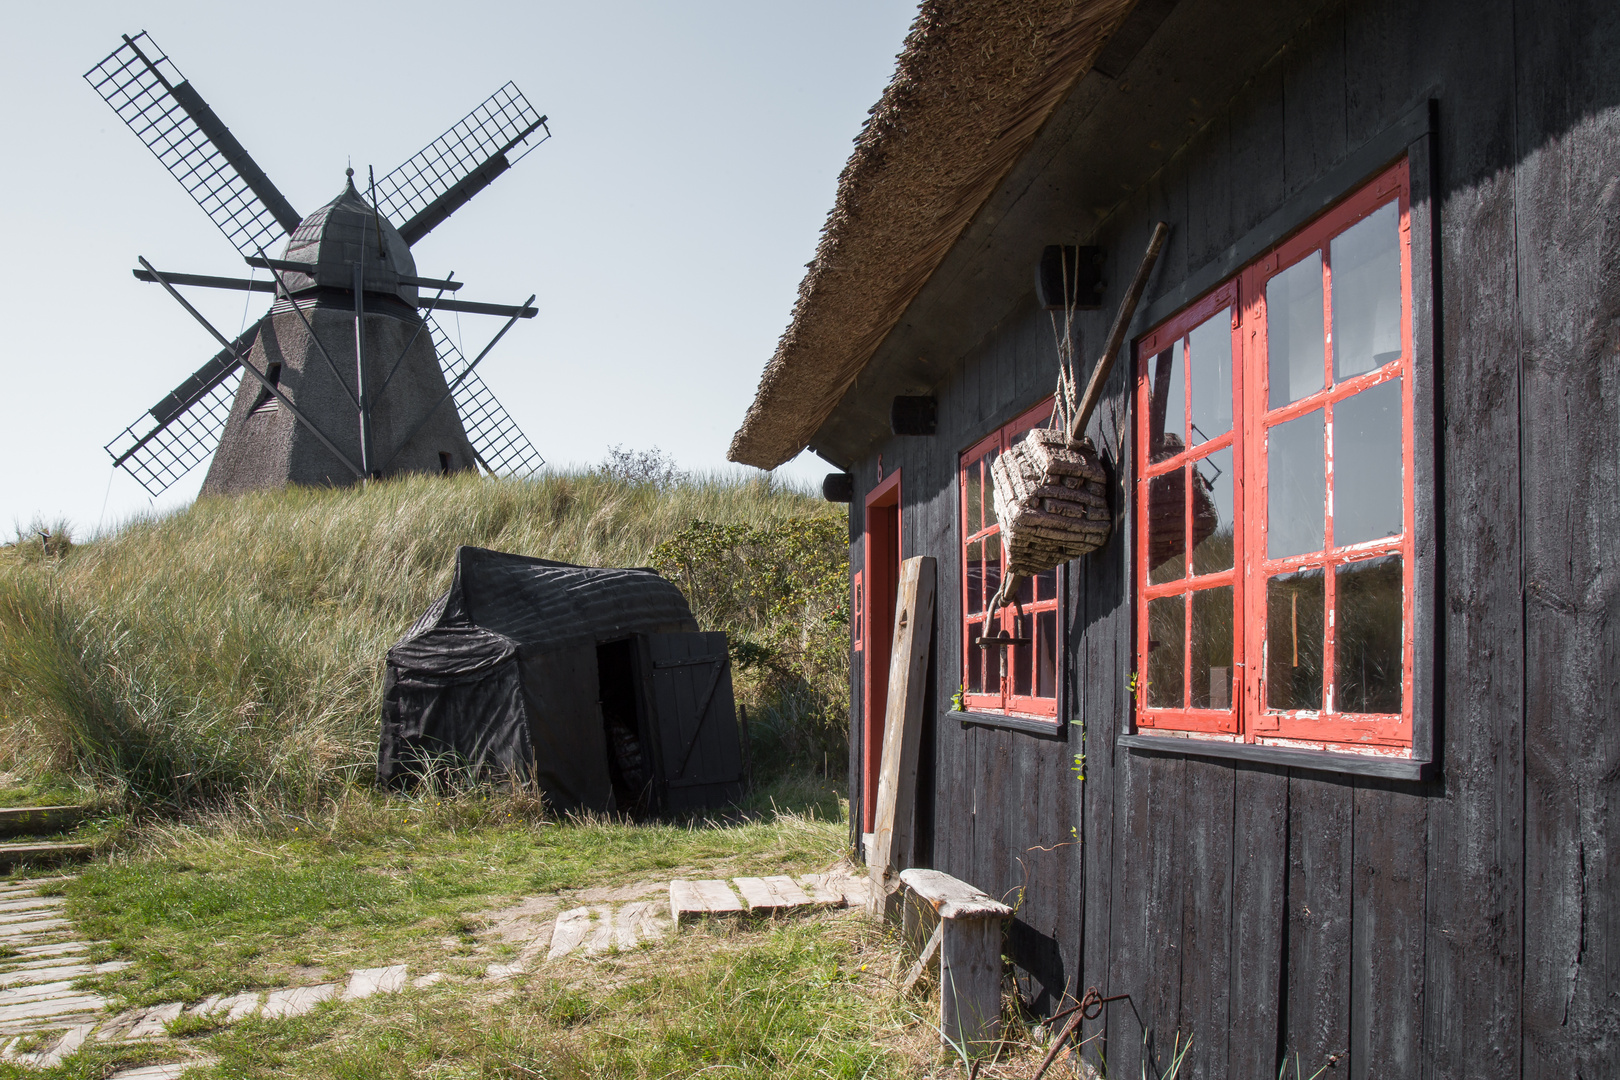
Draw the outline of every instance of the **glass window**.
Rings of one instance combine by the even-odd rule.
[[[1408,330],[1407,171],[1402,161],[1264,255],[1214,292],[1144,336],[1137,344],[1137,438],[1134,524],[1139,727],[1341,751],[1398,751],[1411,746],[1412,580],[1411,361]]]
[[[1023,616],[1011,605],[997,611],[993,626],[987,625],[990,602],[1000,588],[1005,570],[1005,555],[994,510],[991,465],[1029,430],[1046,425],[1054,408],[1050,398],[976,444],[961,456],[963,625],[962,684],[966,709],[1056,718],[1062,651],[1058,574],[1054,569],[1022,580],[1016,594]],[[997,633],[1019,639],[1018,645],[981,647],[981,639]]]

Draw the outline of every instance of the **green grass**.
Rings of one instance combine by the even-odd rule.
[[[715,1069],[742,1076],[899,1076],[915,1051],[873,1037],[928,1039],[887,979],[898,962],[892,935],[855,912],[824,913],[800,919],[715,921],[629,952],[555,963],[514,984],[490,984],[479,978],[486,964],[504,959],[484,935],[486,913],[522,898],[552,895],[566,908],[574,890],[666,881],[672,877],[806,872],[827,867],[844,855],[848,825],[838,791],[802,777],[759,792],[740,814],[666,822],[546,818],[531,799],[475,794],[439,799],[353,791],[319,815],[267,820],[231,814],[185,824],[149,823],[124,838],[130,852],[90,866],[61,889],[82,933],[105,940],[96,959],[130,959],[132,967],[85,983],[132,1006],[289,983],[340,980],[347,969],[405,962],[415,974],[444,970],[450,981],[390,997],[325,1005],[306,1017],[223,1026],[214,1021],[180,1021],[167,1044],[141,1048],[91,1046],[56,1069],[34,1075],[0,1063],[0,1077],[102,1077],[113,1067],[204,1053],[219,1060],[198,1077],[661,1077]]]
[[[793,810],[671,822],[633,822],[601,818],[549,819],[532,803],[504,796],[403,797],[353,791],[323,814],[250,825],[238,815],[181,827],[156,825],[125,839],[137,853],[88,866],[62,891],[82,933],[103,941],[96,959],[125,959],[133,965],[88,984],[131,1005],[146,1005],[313,979],[297,969],[316,965],[334,971],[408,962],[417,970],[461,964],[473,971],[497,958],[478,950],[479,912],[517,899],[687,876],[819,871],[841,857],[848,837],[836,791],[797,785],[763,793],[764,804],[793,802]]]
[[[296,1022],[241,1024],[204,1041],[201,1048],[220,1058],[214,1074],[221,1077],[404,1078],[541,1077],[549,1078],[690,1076],[701,1073],[747,1077],[889,1077],[910,1074],[908,1057],[873,1040],[874,1030],[892,1030],[907,1021],[884,981],[860,968],[862,962],[887,955],[884,937],[868,924],[845,914],[773,927],[714,925],[689,930],[666,949],[598,962],[591,986],[565,976],[535,977],[502,1000],[477,1002],[441,987],[322,1010]]]
[[[698,520],[765,530],[798,519],[842,518],[843,509],[764,480],[711,477],[660,487],[587,474],[551,474],[529,481],[413,477],[342,489],[293,488],[232,498],[203,499],[175,515],[133,521],[108,536],[48,555],[36,541],[0,549],[0,765],[15,774],[62,777],[69,787],[93,786],[103,797],[154,812],[248,804],[262,811],[307,809],[369,775],[374,760],[385,652],[449,583],[455,547],[468,544],[586,564],[646,566],[656,550]],[[769,734],[780,696],[764,681],[742,674],[737,695]],[[826,671],[811,694],[829,702],[842,697],[843,671]],[[699,623],[743,637],[766,628],[715,621],[696,598]]]
[[[488,932],[491,915],[521,899],[573,906],[585,890],[662,884],[672,878],[819,871],[844,856],[849,832],[839,785],[812,777],[825,756],[840,761],[846,674],[843,508],[769,483],[714,477],[653,486],[590,473],[498,482],[473,477],[409,478],[342,490],[295,489],[198,503],[75,545],[58,526],[51,550],[36,542],[0,547],[0,780],[3,802],[88,801],[96,810],[79,832],[101,855],[58,890],[100,959],[128,959],[130,967],[85,982],[125,1007],[342,978],[349,969],[398,963],[451,976],[430,989],[321,1007],[306,1017],[230,1025],[185,1020],[166,1043],[137,1047],[92,1046],[45,1074],[0,1063],[0,1076],[103,1077],[118,1067],[209,1053],[220,1077],[660,1077],[712,1071],[739,1076],[892,1076],[908,1070],[920,1026],[887,982],[899,957],[885,931],[850,912],[689,928],[655,947],[550,965],[524,982],[491,984],[480,975],[514,950]],[[741,809],[671,822],[557,817],[524,791],[382,793],[372,788],[384,653],[447,584],[460,543],[588,564],[636,566],[671,559],[704,629],[725,629],[747,647],[737,663],[737,699],[749,709],[757,757],[770,767]]]

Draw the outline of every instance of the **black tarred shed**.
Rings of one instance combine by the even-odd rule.
[[[380,784],[407,784],[431,760],[445,761],[480,778],[532,781],[557,810],[676,810],[730,803],[741,795],[743,772],[724,633],[700,633],[681,590],[650,569],[587,567],[465,546],[458,549],[453,584],[388,652],[378,766]]]

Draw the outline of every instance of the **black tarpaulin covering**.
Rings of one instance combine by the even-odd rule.
[[[452,585],[388,653],[377,778],[384,784],[400,784],[433,760],[484,778],[533,780],[557,809],[610,809],[613,800],[599,700],[596,645],[642,633],[691,632],[698,627],[677,587],[650,570],[586,567],[461,546]]]

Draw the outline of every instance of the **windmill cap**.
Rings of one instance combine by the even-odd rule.
[[[290,293],[299,294],[321,287],[353,290],[354,263],[359,262],[365,269],[365,292],[392,295],[415,307],[418,300],[417,287],[401,284],[399,278],[416,276],[416,267],[408,244],[393,225],[363,198],[353,184],[353,168],[349,168],[344,188],[336,197],[304,218],[290,236],[281,259],[293,263],[313,264],[313,273],[284,273],[282,277]]]

